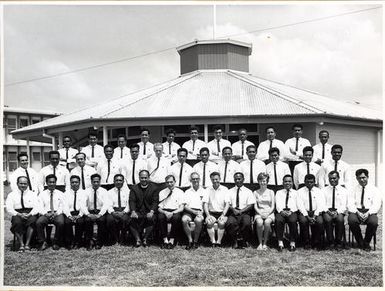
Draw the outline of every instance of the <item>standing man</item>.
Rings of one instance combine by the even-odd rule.
[[[181,215],[183,211],[184,207],[184,193],[181,189],[175,188],[175,177],[172,175],[168,175],[165,180],[166,182],[167,188],[160,191],[159,196],[158,217],[161,235],[163,242],[161,248],[173,249],[175,245],[174,246],[174,241],[176,237],[180,230],[181,222]],[[169,238],[168,237],[167,225],[169,221],[171,224],[171,228]]]
[[[139,154],[140,146],[137,144],[132,144],[130,147],[130,151],[131,159],[124,159],[121,163],[121,172],[126,179],[126,183],[127,183],[129,189],[131,189],[133,185],[139,183],[139,171],[147,169],[147,162],[144,160],[139,158]]]
[[[257,158],[267,164],[271,162],[269,159],[269,150],[274,147],[279,149],[281,153],[280,158],[280,160],[284,161],[287,154],[287,149],[285,145],[281,140],[277,139],[276,138],[276,131],[274,127],[270,126],[266,128],[266,140],[262,142],[258,145],[257,154]]]
[[[205,189],[200,186],[200,178],[199,173],[193,172],[190,176],[192,187],[185,192],[184,197],[184,202],[185,204],[184,209],[184,213],[182,217],[182,222],[184,231],[188,239],[188,244],[186,247],[187,250],[194,249],[198,248],[198,243],[203,224],[204,219],[203,212],[203,200],[207,193]],[[194,222],[195,226],[194,233],[194,240],[193,240],[191,227],[190,226],[190,222]]]
[[[326,231],[327,237],[327,248],[331,249],[335,247],[338,249],[342,249],[342,241],[343,233],[345,232],[344,219],[347,210],[348,198],[348,194],[349,194],[345,188],[339,185],[339,173],[335,171],[331,171],[328,175],[329,182],[329,186],[323,188],[322,191],[325,198],[325,211],[323,215],[324,223]],[[335,239],[333,233],[333,222],[335,227]]]
[[[191,139],[185,142],[182,147],[187,149],[188,153],[187,159],[186,161],[190,166],[194,166],[199,160],[198,161],[200,149],[207,146],[206,143],[201,140],[198,139],[199,134],[198,132],[198,128],[194,126],[190,128],[190,135]]]
[[[191,185],[189,179],[190,176],[193,170],[191,166],[186,163],[187,153],[187,149],[183,148],[179,148],[177,152],[178,156],[178,162],[172,165],[169,169],[169,174],[174,176],[176,180],[176,186],[182,190],[182,191],[186,191]]]
[[[130,192],[129,199],[129,208],[131,211],[131,222],[129,226],[132,234],[136,242],[136,247],[140,247],[141,243],[145,248],[148,244],[147,241],[153,230],[153,227],[155,223],[156,217],[155,213],[158,207],[159,199],[159,192],[153,184],[149,183],[149,172],[146,170],[141,170],[139,174],[140,182],[132,187]],[[140,238],[143,237],[143,240]]]
[[[247,140],[247,130],[243,128],[242,128],[238,130],[238,133],[239,141],[233,143],[231,147],[233,152],[233,159],[240,163],[242,161],[247,159],[246,149],[249,145],[253,145],[255,144]],[[223,153],[223,148],[222,151]]]
[[[285,143],[285,146],[288,148],[289,152],[287,156],[288,162],[289,160],[289,166],[292,174],[296,164],[297,164],[303,160],[303,155],[302,157],[303,149],[303,148],[307,146],[311,146],[310,142],[306,138],[302,138],[303,130],[303,126],[300,124],[294,124],[292,127],[293,134],[293,138],[288,139]]]
[[[223,158],[218,164],[219,171],[221,178],[221,184],[227,187],[227,188],[231,188],[234,186],[233,179],[235,173],[240,172],[241,172],[241,168],[239,163],[232,160],[232,148],[228,147],[224,147],[222,150],[222,158]]]
[[[29,159],[27,154],[26,153],[22,153],[18,155],[19,167],[11,174],[10,179],[10,184],[12,191],[17,191],[19,188],[17,184],[17,182],[18,178],[22,176],[27,178],[27,186],[29,191],[33,191],[36,194],[40,193],[39,192],[39,177],[37,172],[32,168],[28,167],[29,165]]]
[[[171,166],[170,160],[164,157],[163,154],[163,145],[160,143],[155,143],[154,146],[154,151],[155,155],[150,158],[147,162],[147,170],[149,171],[150,175],[150,181],[157,187],[158,191],[160,191],[166,188],[166,186],[165,179],[168,174],[170,166]]]
[[[88,133],[89,145],[86,146],[82,148],[81,152],[82,152],[86,155],[87,161],[86,159],[86,164],[92,167],[96,168],[98,160],[104,157],[104,151],[102,146],[97,144],[98,143],[97,132],[92,131]]]
[[[52,222],[55,226],[55,234],[54,239],[53,250],[59,250],[63,244],[64,236],[64,223],[65,217],[63,213],[63,210],[65,202],[64,193],[57,189],[56,190],[56,185],[57,177],[53,174],[48,174],[46,178],[47,189],[43,191],[39,194],[39,200],[40,204],[39,207],[41,216],[37,219],[36,223],[37,233],[37,241],[40,245],[39,250],[44,251],[48,246],[46,240],[45,230],[47,225]]]
[[[60,155],[60,163],[66,167],[68,171],[70,171],[76,166],[76,162],[75,157],[78,152],[78,150],[71,147],[72,143],[72,140],[70,136],[65,136],[63,139],[63,147],[60,149],[58,151]]]
[[[256,184],[257,184],[258,180],[257,178],[259,174],[259,173],[264,172],[266,171],[266,167],[264,163],[256,158],[256,147],[255,145],[251,145],[246,148],[248,159],[242,162],[241,161],[240,167],[242,174],[243,172],[244,178],[245,186],[251,190],[252,191],[256,190],[258,188]]]
[[[206,216],[207,230],[211,243],[213,247],[221,247],[221,242],[225,231],[225,227],[227,219],[228,219],[227,214],[230,206],[230,202],[229,191],[225,186],[220,185],[220,174],[217,172],[213,172],[210,176],[212,187],[207,188],[207,195],[203,199],[203,205]],[[215,234],[214,225],[216,222],[218,225],[218,232],[217,241],[215,238]]]
[[[367,169],[358,169],[355,174],[359,184],[354,189],[348,203],[348,209],[349,213],[348,220],[349,226],[355,238],[358,243],[359,247],[367,251],[371,251],[370,242],[378,227],[378,218],[377,214],[381,208],[382,200],[380,191],[375,186],[368,184],[369,173]],[[361,233],[360,224],[367,224],[365,238],[363,238]]]
[[[85,202],[86,206],[84,210],[85,220],[85,237],[87,250],[91,250],[94,246],[93,235],[93,226],[95,222],[98,228],[97,233],[97,237],[95,249],[101,249],[103,245],[107,243],[107,231],[106,227],[107,211],[110,205],[110,202],[108,198],[108,192],[104,188],[100,187],[101,181],[100,175],[96,173],[91,176],[91,181],[92,187],[86,189],[86,197]]]
[[[203,188],[207,188],[211,183],[210,182],[210,174],[214,172],[218,172],[218,165],[211,161],[209,161],[210,153],[209,149],[207,147],[201,148],[200,153],[201,161],[193,166],[193,171],[198,173],[201,178],[202,176],[202,186]]]
[[[122,173],[121,164],[122,160],[113,158],[114,152],[113,146],[109,144],[105,146],[104,147],[104,157],[99,160],[96,169],[97,173],[101,176],[101,186],[107,190],[107,191],[113,188],[114,186],[114,179],[115,175],[120,174]]]
[[[287,175],[291,175],[290,169],[287,163],[283,162],[279,160],[280,154],[280,150],[277,148],[272,147],[269,151],[270,158],[268,158],[272,161],[266,166],[266,171],[270,178],[268,182],[268,188],[273,190],[275,193],[279,190],[283,189],[283,185],[281,181],[283,181],[283,177]]]
[[[36,224],[37,217],[39,210],[39,203],[37,193],[29,190],[27,177],[23,176],[19,176],[16,182],[18,188],[7,195],[7,198],[5,202],[6,209],[9,214],[12,215],[11,224],[11,231],[15,236],[18,242],[19,247],[18,250],[21,251],[30,251],[30,243]],[[26,241],[24,245],[23,236],[26,233]]]
[[[170,128],[170,129],[167,130],[166,135],[167,137],[167,141],[163,143],[163,150],[164,150],[163,154],[165,158],[169,159],[170,163],[170,164],[174,163],[178,160],[177,155],[177,151],[180,147],[181,146],[174,142],[175,138],[176,132],[175,130]]]
[[[296,188],[297,189],[298,189],[304,186],[304,179],[305,175],[309,174],[313,174],[316,178],[316,184],[318,184],[320,167],[319,165],[313,162],[312,163],[313,157],[313,148],[309,146],[308,146],[304,148],[303,149],[303,157],[304,161],[296,165],[294,169],[294,184]]]
[[[96,169],[88,165],[86,165],[86,155],[82,152],[78,152],[75,157],[76,159],[77,165],[71,172],[71,174],[80,177],[80,189],[84,191],[84,190],[91,187],[91,176],[96,173]]]
[[[150,132],[147,128],[143,128],[141,131],[141,140],[138,144],[140,149],[139,155],[139,159],[145,160],[145,161],[151,157],[154,153],[153,152],[153,144],[149,141],[150,139]]]
[[[243,185],[244,180],[244,176],[242,172],[238,172],[234,174],[234,177],[235,186],[229,190],[230,210],[230,214],[226,223],[226,227],[227,231],[231,238],[233,243],[233,248],[243,248],[244,244],[246,245],[250,241],[251,227],[251,220],[250,213],[256,202],[255,196],[253,195],[252,191],[247,188]],[[241,244],[238,245],[238,239],[240,235]]]
[[[285,175],[283,178],[283,184],[284,188],[276,192],[275,200],[276,208],[275,220],[276,226],[276,232],[278,243],[278,251],[281,253],[284,247],[283,241],[284,227],[286,222],[289,227],[289,236],[290,244],[289,251],[295,251],[296,247],[295,243],[298,235],[297,223],[298,215],[297,217],[298,207],[298,195],[296,190],[292,189],[293,183],[293,179],[291,175]]]
[[[329,137],[329,132],[325,130],[321,130],[319,133],[319,137],[320,143],[316,144],[313,148],[314,150],[314,154],[313,158],[314,162],[320,165],[325,161],[323,160],[332,160],[331,150],[332,146],[332,145],[328,143]]]
[[[207,145],[210,151],[210,160],[216,163],[217,164],[222,158],[222,149],[225,147],[231,147],[231,143],[229,141],[222,138],[223,134],[223,130],[221,126],[217,124],[214,128],[214,139],[210,141]]]
[[[310,242],[309,227],[310,224],[312,231],[312,238],[314,245],[317,249],[321,249],[321,234],[324,232],[322,214],[325,208],[325,199],[323,194],[319,188],[315,187],[315,176],[311,174],[305,176],[305,186],[298,190],[298,207],[300,212],[298,220],[299,220],[300,228],[301,241],[304,245],[304,249],[309,249],[311,246]]]
[[[39,178],[40,188],[39,192],[41,192],[47,188],[46,179],[47,175],[53,174],[57,179],[55,186],[60,191],[64,192],[65,190],[70,188],[69,176],[70,176],[69,172],[66,167],[59,164],[60,155],[58,151],[50,151],[49,156],[50,164],[42,168],[39,174]]]
[[[114,150],[114,158],[120,160],[128,158],[130,158],[130,151],[128,147],[125,145],[127,145],[126,136],[122,134],[120,134],[117,139],[118,147],[117,146]]]

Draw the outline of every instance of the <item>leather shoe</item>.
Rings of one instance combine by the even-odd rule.
[[[294,252],[296,249],[296,247],[294,246],[290,246],[289,249],[290,252]]]
[[[60,248],[60,246],[56,244],[55,243],[52,247],[53,250],[59,250]]]
[[[187,250],[191,250],[193,247],[193,243],[191,242],[189,242],[185,249]]]
[[[103,247],[99,244],[98,243],[95,247],[95,249],[99,250],[100,249]]]
[[[197,249],[198,247],[198,242],[193,242],[193,249]]]
[[[283,246],[278,246],[278,252],[282,252],[283,250]]]
[[[141,246],[141,241],[136,241],[135,247],[137,248]]]
[[[48,247],[47,243],[46,242],[42,242],[44,243],[40,246],[39,251],[43,251],[47,249]]]
[[[142,246],[145,247],[149,246],[148,245],[146,240],[145,238],[142,242]]]
[[[238,249],[239,247],[237,240],[236,242],[235,240],[232,246],[233,249]]]
[[[174,244],[170,243],[168,245],[168,249],[172,249],[176,246]]]

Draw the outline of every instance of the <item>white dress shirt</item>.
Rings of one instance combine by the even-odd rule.
[[[255,204],[256,202],[255,195],[254,197],[253,192],[246,187],[244,186],[243,186],[239,188],[239,204],[237,209],[242,209],[249,205]],[[237,186],[234,187],[228,190],[229,196],[230,205],[234,208],[236,208],[236,200],[238,188]]]
[[[322,152],[323,150],[322,143],[319,143],[314,146],[313,147],[314,152],[313,155],[313,160],[314,162],[318,160],[319,158],[321,161],[328,160],[332,160],[331,150],[332,146],[331,144],[327,143],[325,145],[325,150],[324,159],[322,159]]]
[[[96,172],[95,168],[92,167],[87,165],[84,165],[83,169],[84,181],[85,187],[86,189],[90,187],[91,187],[91,176],[94,174],[96,174]],[[76,166],[71,172],[71,176],[74,175],[76,175],[80,177],[80,187],[82,190],[82,170],[80,166]]]
[[[26,171],[27,170],[21,167],[18,167],[10,176],[10,185],[12,190],[14,191],[18,190],[17,183],[17,181],[18,177],[23,176],[27,177]],[[28,167],[27,169],[30,180],[32,191],[36,193],[36,195],[39,191],[39,177],[37,172],[32,168]]]
[[[326,210],[325,207],[325,198],[321,189],[317,188],[318,187],[313,187],[311,190],[312,204],[312,210],[314,211],[314,215],[317,216],[321,212]],[[297,191],[298,195],[298,206],[299,210],[304,216],[308,216],[308,212],[310,209],[309,193],[309,189],[307,187],[303,187]]]
[[[337,163],[337,170],[339,173],[339,185],[343,185],[348,189],[352,187],[352,177],[350,165],[349,165],[345,162],[341,160],[340,159]],[[333,160],[325,160],[322,164],[319,174],[319,183],[320,187],[323,187],[329,184],[328,175],[329,173],[335,169],[335,161]]]
[[[184,197],[185,193],[180,189],[175,187],[172,191],[171,195],[169,196],[170,192],[171,192],[169,188],[166,188],[159,192],[159,208],[164,209],[168,209],[175,210],[179,208],[184,202]]]
[[[60,155],[60,160],[66,160],[66,162],[60,162],[63,166],[67,166],[67,163],[76,163],[76,159],[75,157],[76,155],[79,151],[76,149],[70,147],[69,149],[68,147],[68,159],[67,156],[67,148],[64,148],[64,147],[58,150],[58,151]]]
[[[139,183],[139,172],[142,170],[147,170],[147,162],[142,159],[138,158],[135,160],[129,159],[125,159],[121,161],[121,169],[122,173],[124,176],[128,185],[133,185]],[[133,169],[134,170],[134,178],[133,176]],[[134,165],[135,163],[135,167],[134,169]]]
[[[79,211],[79,216],[83,216],[83,212],[85,211],[86,205],[86,191],[79,188],[76,192],[76,210],[74,207],[75,196],[75,192],[73,189],[67,190],[64,194],[64,203],[63,212],[67,217],[72,216],[71,213],[73,211]]]
[[[234,174],[237,172],[242,172],[241,167],[239,163],[234,161],[235,160],[231,160],[227,162],[227,168],[226,166],[226,162],[225,160],[221,160],[218,164],[219,171],[221,179],[221,182],[226,183],[234,183]],[[226,176],[225,173],[225,169],[226,171]]]
[[[154,151],[154,147],[153,143],[149,142],[147,142],[144,146],[144,143],[142,141],[138,143],[139,147],[139,154],[138,159],[146,160],[152,156],[155,155]],[[145,155],[144,153],[145,151]]]
[[[53,197],[52,195],[53,203],[53,210],[56,211],[56,214],[59,215],[63,213],[65,204],[65,200],[64,193],[59,190],[55,189],[53,192]],[[39,194],[39,198],[40,208],[39,207],[40,214],[44,215],[47,213],[51,211],[50,205],[51,199],[51,194],[50,190],[47,189],[45,190]]]
[[[108,197],[108,192],[105,188],[100,187],[96,190],[97,204],[96,203],[97,208],[96,209],[100,210],[99,215],[104,215],[107,211],[110,206],[110,201]],[[86,207],[84,210],[84,215],[90,215],[89,211],[91,210],[95,210],[94,207],[94,189],[92,188],[88,188],[84,191],[86,191]]]
[[[81,151],[82,152],[86,154],[86,164],[91,166],[96,167],[98,160],[99,160],[104,157],[105,157],[104,150],[103,146],[96,144],[94,147],[94,157],[92,157],[92,146],[90,145],[88,145],[82,148]]]
[[[125,146],[122,148],[118,146],[118,147],[115,148],[114,151],[113,159],[117,159],[117,160],[129,158],[127,159],[131,159],[130,150],[127,146]]]
[[[266,167],[265,163],[257,159],[252,160],[253,166],[253,171],[252,175],[253,179],[253,183],[257,183],[258,181],[257,176],[258,178],[259,173],[264,172],[266,172]],[[250,179],[251,177],[251,172],[250,174],[251,166],[251,160],[248,159],[240,163],[241,172],[244,174],[244,183],[251,183]]]
[[[102,185],[113,184],[114,182],[114,176],[117,174],[122,174],[122,167],[121,169],[122,160],[120,159],[111,159],[110,162],[110,173],[108,173],[108,160],[105,158],[99,160],[96,169],[97,173],[101,176],[101,183]]]
[[[270,148],[270,140],[265,140],[258,145],[257,152],[257,158],[263,161],[269,159],[269,153],[268,153]],[[279,149],[280,153],[280,160],[285,160],[286,157],[288,153],[288,150],[286,146],[282,141],[277,139],[273,139],[272,141],[272,145],[271,147],[275,147]]]
[[[266,167],[266,172],[269,176],[268,186],[269,185],[283,185],[283,177],[286,175],[291,175],[291,172],[289,167],[287,163],[280,161],[279,160],[276,164],[276,169],[277,181],[275,181],[274,168],[274,164],[273,162],[269,163]]]
[[[218,161],[222,159],[222,149],[225,147],[230,147],[231,149],[231,144],[229,141],[222,138],[219,141],[219,146],[220,150],[218,153],[218,144],[217,139],[214,138],[214,139],[210,141],[207,145],[210,151],[210,155],[209,159],[215,163],[220,162]]]
[[[206,143],[201,140],[197,139],[194,143],[191,139],[184,143],[182,147],[188,150],[188,154],[187,159],[192,160],[196,160],[201,148],[206,147],[207,147]]]
[[[239,141],[233,143],[231,147],[232,147],[232,151],[234,156],[241,156],[243,160],[244,159],[248,159],[246,152],[247,147],[251,145],[253,145],[255,144],[247,140],[246,140],[242,143],[239,139]],[[243,156],[242,153],[242,147],[243,149]]]
[[[70,187],[70,183],[69,177],[70,179],[70,174],[66,167],[59,164],[59,165],[55,167],[55,175],[57,178],[56,185],[65,185],[66,189]],[[39,177],[40,191],[41,192],[46,184],[45,180],[48,175],[53,174],[53,166],[50,164],[41,169],[39,173]]]
[[[294,184],[298,190],[298,188],[299,184],[303,184],[304,182],[304,178],[307,174],[307,164],[304,160],[304,162],[297,164],[294,168],[293,176]],[[315,176],[316,180],[315,179],[316,184],[319,184],[319,172],[321,167],[317,164],[313,162],[309,162],[309,174],[313,174]]]
[[[118,188],[114,187],[115,188],[110,189],[107,194],[109,201],[108,213],[111,213],[115,211],[114,208],[119,207],[119,194]],[[121,205],[120,207],[124,207],[123,212],[128,213],[129,213],[129,189],[126,187],[122,187],[120,190],[120,197]]]
[[[176,180],[176,184],[174,184],[178,187],[187,187],[191,185],[190,180],[190,176],[193,171],[193,168],[189,165],[187,163],[183,163],[182,174],[182,178],[180,182],[180,172],[181,166],[180,162],[178,162],[174,164],[169,168],[169,174],[175,175],[174,176]]]
[[[382,200],[381,194],[378,188],[370,184],[366,184],[364,191],[364,208],[369,209],[368,214],[377,214],[381,208]],[[362,196],[362,186],[356,185],[352,190],[351,194],[348,198],[348,211],[353,213],[357,212],[357,208],[362,208],[361,202]]]
[[[162,144],[163,146],[163,156],[173,162],[176,162],[178,159],[177,155],[177,151],[180,147],[180,145],[174,142],[171,143],[171,147],[170,144],[170,143],[166,141]]]
[[[230,199],[229,190],[224,186],[220,185],[216,191],[212,186],[207,188],[207,195],[203,197],[202,203],[208,203],[208,208],[210,212],[221,212],[225,209],[226,203],[230,203]]]
[[[170,160],[164,157],[163,156],[159,158],[159,165],[158,162],[158,157],[154,156],[147,160],[147,168],[150,174],[150,180],[155,183],[164,183],[169,171],[169,167],[171,166]]]
[[[205,177],[203,174],[204,167],[204,163],[202,161],[194,165],[193,170],[193,172],[197,172],[199,174],[200,178],[200,182],[203,187],[207,187],[207,186],[211,185],[210,174],[214,172],[218,172],[219,170],[217,164],[213,163],[215,162],[207,161],[205,168]]]
[[[293,151],[295,151],[296,145],[296,138],[295,137],[288,139],[285,143],[286,147],[288,148],[287,159],[291,161],[301,161],[301,159],[299,157],[303,155],[303,148],[307,146],[311,146],[311,145],[308,139],[300,137],[298,140],[298,150],[297,150],[295,155],[291,153],[290,149]]]
[[[336,208],[338,213],[343,213],[347,210],[348,202],[348,191],[343,187],[339,185],[338,184],[335,188],[335,203],[334,208]],[[325,200],[325,211],[327,210],[333,206],[333,186],[329,186],[322,188],[322,190]]]
[[[18,189],[13,191],[8,194],[5,203],[6,209],[9,214],[13,216],[17,215],[17,213],[16,209],[22,209],[21,198],[21,191]],[[33,209],[29,212],[31,215],[35,215],[39,213],[39,201],[38,197],[36,193],[27,189],[23,194],[23,200],[24,208],[31,208]]]
[[[285,207],[286,209],[286,204],[287,190],[285,189],[281,189],[276,192],[275,199],[275,204],[277,212],[280,213]],[[296,190],[290,188],[289,192],[288,205],[287,205],[290,210],[290,211],[295,212],[298,210],[298,194]]]
[[[203,187],[199,187],[197,191],[192,187],[185,191],[184,198],[184,202],[186,205],[186,207],[188,207],[192,209],[197,209],[203,211],[203,200],[207,195],[207,191]]]

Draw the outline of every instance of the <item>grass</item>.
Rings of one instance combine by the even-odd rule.
[[[22,254],[10,251],[13,235],[9,232],[10,220],[7,214],[5,220],[4,286],[112,286],[116,287],[163,286],[331,286],[355,286],[376,287],[383,286],[382,267],[382,217],[380,213],[380,225],[377,231],[377,250],[368,253],[358,249],[352,249],[340,251],[320,251],[299,249],[293,253],[286,251],[279,253],[274,249],[264,252],[260,252],[253,248],[242,250],[235,250],[230,248],[214,249],[202,247],[197,250],[187,251],[182,246],[178,246],[173,250],[163,250],[156,246],[152,246],[146,249],[121,246],[106,247],[88,252],[84,249],[68,251],[64,249],[57,251],[49,249],[43,252],[34,251]]]

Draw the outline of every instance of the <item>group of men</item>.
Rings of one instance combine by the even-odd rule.
[[[63,246],[68,249],[85,247],[89,250],[124,242],[126,233],[130,230],[136,247],[147,246],[155,225],[162,241],[161,247],[169,249],[175,247],[175,241],[182,229],[188,240],[187,249],[197,248],[201,231],[205,225],[212,247],[220,247],[226,230],[234,248],[246,247],[251,237],[251,225],[256,202],[254,191],[258,189],[257,177],[261,173],[268,173],[268,188],[275,191],[275,213],[278,250],[282,251],[284,226],[287,222],[290,232],[290,251],[294,251],[297,238],[297,222],[300,226],[300,240],[306,249],[312,245],[321,249],[321,237],[326,229],[326,247],[331,248],[341,248],[344,229],[344,216],[348,215],[349,225],[360,247],[369,251],[369,244],[378,224],[377,212],[381,206],[381,198],[378,189],[368,183],[369,172],[363,168],[356,172],[357,186],[353,186],[349,165],[341,160],[343,146],[328,144],[329,133],[323,130],[319,133],[320,143],[312,147],[307,139],[302,138],[303,127],[297,123],[292,127],[293,137],[284,143],[277,139],[274,127],[265,128],[267,139],[257,146],[247,140],[247,130],[239,129],[239,141],[232,144],[222,137],[223,129],[219,126],[214,128],[214,139],[207,144],[198,138],[199,134],[196,127],[190,128],[191,138],[180,147],[175,141],[176,132],[171,129],[167,131],[167,142],[151,144],[149,129],[141,130],[141,142],[126,147],[126,136],[119,136],[117,148],[109,144],[103,147],[97,144],[97,133],[89,133],[89,144],[80,151],[71,148],[71,137],[63,137],[63,148],[49,153],[50,165],[44,166],[38,174],[28,166],[28,155],[22,153],[18,157],[20,166],[12,175],[11,181],[12,192],[7,196],[6,203],[7,210],[12,216],[12,230],[20,246],[19,251],[30,250],[30,242],[35,231],[39,250],[44,250],[48,247],[45,229],[48,224],[55,224],[55,234],[52,248],[56,250]],[[365,238],[362,237],[360,225],[364,223],[368,225]],[[98,225],[97,238],[93,238],[94,224]],[[309,226],[312,231],[312,242],[309,233]],[[335,237],[332,231],[335,225]]]

